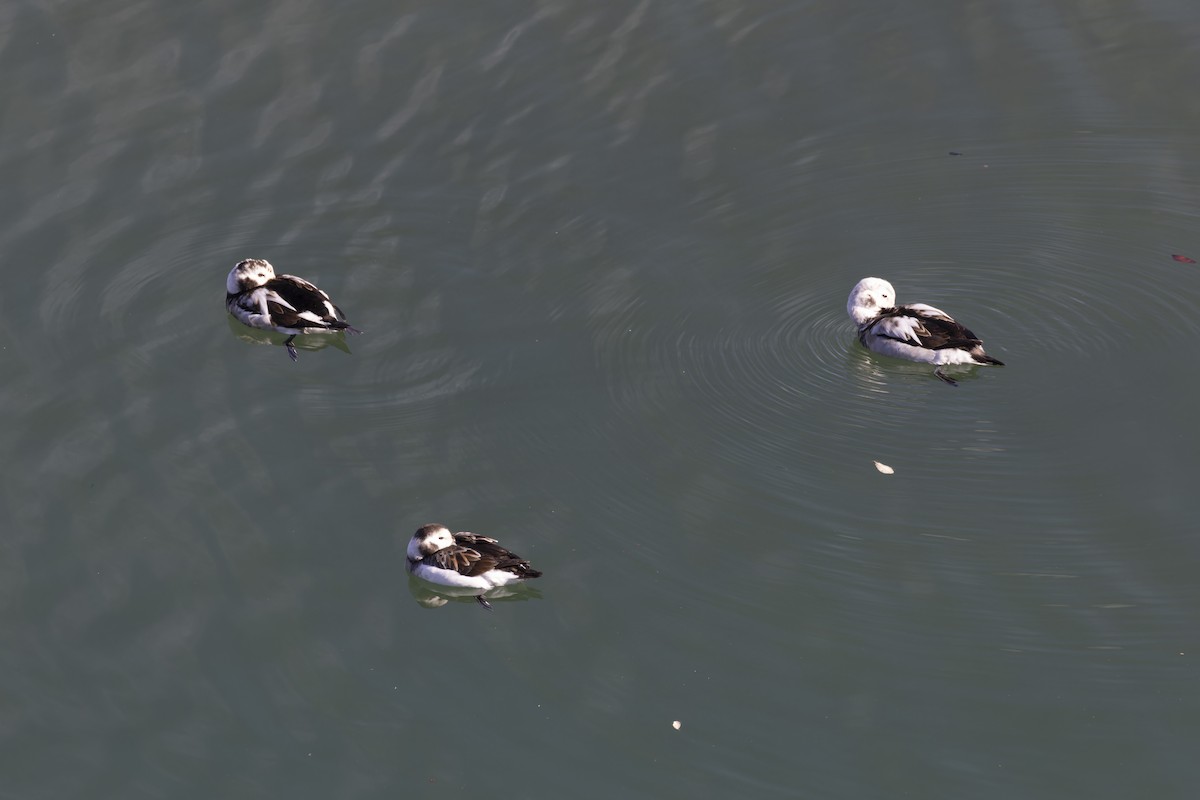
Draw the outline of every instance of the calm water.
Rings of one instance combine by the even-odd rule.
[[[1191,797],[1200,779],[1197,498],[1200,268],[1170,255],[1200,256],[1199,5],[1179,0],[870,4],[831,2],[258,3],[30,2],[0,4],[2,236],[0,510],[0,798],[714,797],[935,798]],[[963,318],[1009,366],[968,372],[955,390],[920,366],[866,355],[843,308],[851,285],[867,274],[891,279],[903,301],[929,301]],[[433,607],[403,571],[403,546],[417,525],[431,521],[498,536],[545,572],[534,593],[481,609],[468,599]],[[222,285],[232,264],[253,255],[321,283],[366,336],[304,340],[294,365],[274,335],[254,334],[225,315]]]

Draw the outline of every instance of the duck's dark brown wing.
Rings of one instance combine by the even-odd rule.
[[[290,275],[282,275],[268,281],[263,287],[268,290],[268,308],[273,319],[283,326],[295,328],[327,328],[333,330],[344,330],[350,327],[345,321],[345,315],[330,299],[326,293],[307,281]]]
[[[541,576],[541,572],[532,568],[529,562],[500,545],[495,539],[467,532],[459,532],[454,534],[456,545],[450,548],[445,548],[434,555],[450,550],[459,550],[474,555],[459,555],[454,557],[456,562],[473,559],[469,572],[458,571],[468,575],[477,575],[492,569],[508,571],[523,577],[532,578]]]
[[[884,310],[869,327],[870,331],[879,336],[934,350],[948,348],[959,348],[969,350],[983,343],[968,329],[943,312],[930,306],[919,305],[903,306]]]
[[[485,558],[479,551],[472,548],[458,545],[451,545],[426,556],[421,560],[426,565],[456,572],[466,576],[474,576],[487,571],[495,566],[494,560]]]

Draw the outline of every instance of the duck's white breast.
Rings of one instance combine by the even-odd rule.
[[[409,562],[411,572],[421,579],[432,583],[451,586],[486,589],[518,581],[519,577],[509,571],[491,570],[478,576],[467,576],[452,570],[448,570],[432,566],[419,562],[415,564]]]

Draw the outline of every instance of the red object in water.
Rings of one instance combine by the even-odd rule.
[[[1179,254],[1173,254],[1172,257],[1175,261],[1183,263],[1193,264],[1197,264],[1197,261],[1187,256]]]

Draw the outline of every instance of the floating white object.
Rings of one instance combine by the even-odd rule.
[[[679,730],[681,727],[681,722],[678,720],[676,720],[672,722],[672,726],[675,730]]]
[[[891,467],[878,461],[873,462],[878,471],[883,474],[894,474],[895,470]]]

